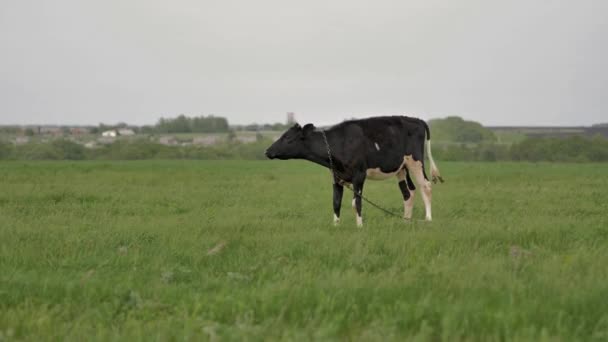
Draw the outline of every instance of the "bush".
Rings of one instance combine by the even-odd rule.
[[[55,140],[50,144],[57,152],[59,156],[59,159],[74,160],[80,160],[85,159],[85,148],[81,145],[72,141],[63,139]]]
[[[431,128],[432,138],[435,141],[444,141],[460,143],[472,143],[493,142],[497,141],[495,134],[490,130],[484,127],[479,123],[472,121],[468,121],[456,116],[452,116],[444,119],[431,119],[428,123]]]
[[[14,153],[14,145],[11,143],[3,141],[0,140],[0,159],[9,159],[13,157]]]
[[[15,155],[17,159],[34,160],[60,160],[63,156],[61,152],[51,144],[43,143],[30,143],[22,145],[15,147]]]
[[[31,143],[15,146],[11,143],[0,142],[0,159],[14,159],[37,160],[47,159],[54,160],[66,159],[71,160],[94,159],[127,160],[150,159],[198,159],[205,160],[228,159],[265,159],[264,151],[273,141],[261,137],[259,141],[249,144],[234,142],[202,147],[198,146],[166,146],[143,139],[135,140],[120,140],[97,149],[89,150],[74,142],[67,140],[57,140],[50,143]],[[519,161],[596,162],[608,162],[608,140],[601,137],[588,138],[580,137],[572,137],[567,139],[551,138],[529,138],[510,146],[493,143],[467,144],[447,144],[437,143],[433,144],[433,154],[437,161],[485,161],[489,162],[514,160]]]
[[[591,139],[577,136],[564,139],[556,138],[529,138],[512,146],[510,155],[513,160],[534,161],[549,161],[572,162],[599,162],[608,161],[608,140],[600,137],[595,137]]]
[[[94,154],[95,158],[103,159],[120,160],[155,159],[160,150],[165,146],[141,139],[139,140],[130,141],[124,140],[119,140],[111,144],[106,145],[99,149],[95,150]]]

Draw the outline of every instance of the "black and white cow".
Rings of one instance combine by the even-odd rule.
[[[383,180],[393,176],[397,176],[404,201],[404,218],[411,220],[415,187],[410,177],[410,172],[421,190],[426,213],[425,219],[431,221],[431,185],[424,171],[424,148],[426,135],[426,149],[430,163],[433,183],[439,180],[443,182],[431,153],[430,132],[427,123],[420,119],[402,116],[389,116],[347,121],[325,130],[327,145],[321,131],[317,130],[313,124],[307,124],[302,127],[297,124],[292,127],[267,149],[266,156],[271,159],[305,159],[329,168],[328,144],[335,171],[333,190],[334,223],[339,223],[341,204],[343,193],[343,182],[351,183],[355,192],[352,205],[356,212],[358,226],[362,226],[361,205],[361,196],[365,179]]]

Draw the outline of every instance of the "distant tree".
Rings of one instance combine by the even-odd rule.
[[[33,136],[35,133],[33,129],[31,128],[27,128],[25,131],[25,135],[28,136]]]
[[[247,131],[250,131],[255,132],[253,131],[258,131],[259,127],[258,124],[251,124],[247,125],[243,128]]]
[[[153,126],[146,125],[140,127],[139,133],[144,134],[153,134],[157,132],[156,128]]]
[[[103,123],[99,123],[98,128],[99,126],[99,131],[102,132],[112,129],[112,126],[107,125]]]
[[[81,160],[85,158],[85,148],[81,145],[72,141],[63,139],[59,139],[52,141],[51,146],[57,151],[58,159],[75,160]]]
[[[228,133],[227,137],[227,141],[230,143],[234,142],[236,139],[236,134],[234,130],[230,130]]]
[[[0,140],[0,159],[7,159],[11,157],[13,153],[14,147],[15,146],[11,143]]]
[[[464,143],[470,143],[493,142],[497,141],[496,137],[492,131],[484,127],[479,123],[472,121],[468,121],[464,120],[460,117],[455,116],[451,116],[443,119],[433,119],[428,122],[429,126],[431,126],[431,136],[434,141],[442,141]]]
[[[188,133],[192,132],[199,133],[209,133],[226,132],[230,129],[226,118],[211,116],[188,117],[182,114],[175,118],[160,118],[155,127],[156,131],[160,133]]]
[[[275,123],[271,125],[271,130],[276,131],[282,131],[287,129],[288,127],[287,125],[280,123]]]

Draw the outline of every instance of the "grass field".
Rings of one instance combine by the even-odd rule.
[[[330,173],[315,165],[303,162],[175,161],[149,161],[141,162],[0,162],[0,340],[312,340],[500,340],[608,340],[608,164],[438,163],[447,182],[434,187],[433,222],[402,222],[364,205],[365,228],[356,228],[349,198],[345,196],[341,227],[332,227]],[[401,196],[395,181],[367,182],[366,195],[396,211],[402,211]],[[420,220],[425,215],[418,196],[414,216]]]

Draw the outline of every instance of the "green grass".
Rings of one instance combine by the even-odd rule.
[[[0,340],[224,340],[514,340],[608,340],[608,164],[438,163],[447,182],[434,187],[434,222],[400,222],[364,204],[365,227],[358,230],[346,195],[341,226],[333,228],[329,171],[306,162],[172,161],[137,162],[0,162]],[[367,182],[366,195],[396,211],[402,211],[401,196],[395,181]],[[414,216],[423,219],[423,207],[418,195]]]

